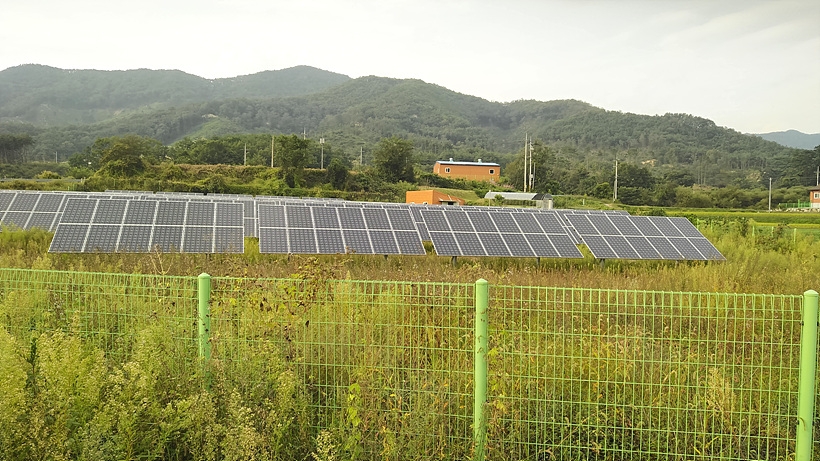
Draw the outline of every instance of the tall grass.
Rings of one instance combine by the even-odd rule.
[[[472,286],[477,277],[491,281],[489,459],[788,459],[793,450],[798,306],[795,296],[720,295],[716,292],[798,293],[818,286],[818,245],[812,239],[780,235],[752,236],[728,224],[705,232],[728,259],[725,263],[609,262],[603,267],[592,259],[544,261],[463,258],[455,268],[446,257],[278,257],[251,251],[244,255],[53,255],[46,253],[50,234],[39,232],[0,232],[0,262],[6,267],[34,267],[42,271],[0,270],[0,408],[0,459],[469,459],[472,452]],[[202,364],[196,356],[194,276],[203,270],[215,275],[212,299],[212,363]]]

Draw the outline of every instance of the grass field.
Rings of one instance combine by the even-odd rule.
[[[751,220],[702,217],[701,230],[728,259],[724,262],[612,261],[603,266],[589,255],[580,260],[460,258],[454,267],[448,257],[287,256],[259,254],[256,240],[247,239],[245,255],[119,254],[47,254],[51,234],[37,231],[0,233],[0,265],[7,273],[0,295],[0,459],[352,459],[468,459],[471,455],[472,374],[471,287],[477,278],[487,279],[493,287],[489,355],[488,459],[620,460],[625,459],[792,459],[796,335],[799,311],[794,296],[820,287],[820,242],[801,231],[813,225],[801,222],[798,233],[774,225],[769,232]],[[213,362],[207,372],[195,358],[195,276],[203,271],[213,275]],[[42,269],[31,276],[8,268]]]

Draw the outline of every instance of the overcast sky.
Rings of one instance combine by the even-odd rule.
[[[249,0],[3,0],[0,18],[0,69],[31,62],[67,69],[176,69],[207,78],[220,78],[306,65],[355,77],[370,75],[399,78],[416,78],[457,91],[495,101],[577,99],[605,109],[644,114],[687,113],[711,119],[719,125],[750,133],[796,129],[805,133],[820,133],[820,0],[570,0],[328,0],[306,1]]]

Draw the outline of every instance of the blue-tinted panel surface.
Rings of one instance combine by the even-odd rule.
[[[143,225],[136,225],[132,226],[123,226],[122,229],[117,249],[118,252],[133,253],[144,253],[150,251],[150,242],[152,230],[151,226]]]
[[[503,237],[512,256],[523,257],[533,257],[535,255],[528,242],[525,236],[526,234],[508,234]],[[543,234],[528,234],[531,235],[539,235],[543,237]]]
[[[486,233],[478,234],[488,256],[500,256],[502,257],[511,256],[511,254],[504,242],[504,234]],[[520,233],[515,235],[521,235]]]
[[[39,200],[40,194],[38,193],[29,193],[19,192],[14,200],[9,206],[7,211],[33,211],[38,200]]]
[[[153,224],[157,206],[157,202],[153,201],[130,201],[125,212],[123,224],[139,224],[148,225]]]
[[[313,217],[316,229],[320,229],[324,228],[329,229],[339,229],[340,225],[336,207],[313,207]],[[332,251],[331,253],[336,253],[336,251]],[[338,235],[341,236],[340,232]]]
[[[314,228],[311,211],[311,207],[295,206],[286,206],[285,210],[287,225],[288,228],[295,228],[310,229]]]
[[[216,207],[217,203],[213,202],[202,202],[193,200],[195,201],[189,201],[187,209],[186,225],[191,226],[213,226],[215,222],[216,212]]]
[[[406,254],[423,255],[425,252],[423,245],[417,232],[413,231],[396,231],[395,235],[399,249],[402,254]]]
[[[341,230],[337,229],[316,229],[316,235],[318,246],[318,253],[323,254],[344,254],[345,250]]]
[[[600,259],[606,259],[617,258],[618,256],[607,244],[605,239],[603,237],[595,235],[584,235],[584,241],[587,246],[595,258]]]
[[[661,256],[655,248],[649,242],[646,237],[638,236],[627,236],[626,239],[635,250],[637,252],[640,259],[662,259]]]
[[[97,200],[93,199],[76,199],[70,198],[67,203],[62,215],[60,222],[63,223],[90,223],[96,206]]]
[[[448,232],[430,232],[430,238],[434,246],[437,255],[448,256],[460,256],[461,253],[456,243],[452,233]]]
[[[365,229],[365,224],[361,208],[338,208],[338,212],[342,229]]]
[[[43,212],[57,212],[66,196],[59,194],[42,194],[40,199],[35,207],[34,211]],[[0,204],[0,210],[2,207]]]
[[[445,219],[444,212],[440,210],[422,210],[422,215],[427,228],[428,232],[451,231],[447,220]]]
[[[460,254],[466,256],[485,256],[486,254],[482,245],[475,233],[461,233],[457,232],[452,234],[454,237],[456,242],[460,249]]]
[[[374,254],[399,254],[399,250],[392,231],[380,230],[372,230],[370,233],[370,237],[372,244]]]
[[[96,224],[121,224],[125,213],[126,202],[125,200],[99,200],[94,215],[92,222]]]
[[[213,253],[213,227],[204,227],[185,226],[182,251],[186,253]]]
[[[153,232],[151,246],[151,251],[158,251],[166,253],[174,252],[178,252],[181,250],[182,242],[182,231],[184,229],[180,226],[156,226]]]
[[[676,260],[684,259],[681,255],[669,241],[667,238],[663,237],[652,236],[646,238],[652,246],[656,249],[663,259]]]
[[[561,256],[553,246],[550,238],[542,234],[524,234],[524,237],[532,248],[535,256],[540,257],[556,258]]]
[[[286,230],[282,228],[259,228],[259,239],[260,253],[264,253],[285,254],[289,253]]]
[[[289,228],[287,231],[290,252],[296,254],[317,254],[317,248],[314,231],[313,229],[297,228]],[[309,210],[307,207],[303,209]]]
[[[360,230],[343,229],[343,236],[347,252],[352,253],[373,254],[373,250],[368,237],[367,231]]]
[[[449,223],[451,229],[455,232],[474,232],[474,229],[466,212],[459,210],[447,210],[444,214]]]
[[[49,252],[60,252],[77,253],[82,251],[89,225],[69,224],[60,224],[57,229],[51,243]]]
[[[415,232],[416,228],[411,215],[407,209],[392,208],[386,210],[389,219],[394,230],[411,230]]]
[[[286,227],[284,215],[284,205],[276,205],[260,204],[258,210],[258,225],[260,228],[267,227],[278,227],[282,228]]]
[[[84,252],[95,252],[112,253],[116,251],[119,234],[120,226],[116,225],[106,225],[92,225],[88,234],[87,240],[84,248]]]
[[[689,240],[692,245],[708,260],[725,260],[725,258],[714,245],[705,238],[690,238]]]
[[[362,211],[364,215],[366,225],[368,229],[390,229],[390,224],[388,220],[386,211],[384,209],[374,208],[364,208]],[[377,254],[383,254],[382,252]]]
[[[244,233],[242,227],[216,227],[214,230],[214,251],[217,253],[244,253]]]
[[[158,202],[158,208],[156,218],[156,225],[178,225],[180,226],[184,224],[185,216],[186,202],[174,201],[169,201],[165,202]],[[178,247],[175,251],[179,251]]]
[[[494,233],[498,232],[497,228],[490,217],[489,213],[485,212],[468,211],[467,214],[472,222],[473,226],[477,232],[489,232]]]

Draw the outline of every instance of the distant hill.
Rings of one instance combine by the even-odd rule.
[[[520,156],[526,134],[549,146],[559,164],[584,166],[577,173],[585,176],[584,168],[609,169],[616,157],[622,162],[651,167],[659,174],[676,174],[683,182],[715,185],[760,186],[762,179],[789,174],[802,179],[801,162],[790,162],[795,149],[716,125],[710,120],[687,114],[644,115],[609,111],[577,100],[492,102],[415,79],[397,79],[369,76],[354,79],[306,66],[227,79],[207,80],[178,71],[69,71],[40,66],[21,66],[0,72],[0,133],[27,133],[34,137],[33,158],[64,158],[88,148],[97,138],[134,133],[170,144],[187,137],[195,139],[246,133],[293,134],[306,132],[310,138],[325,137],[326,147],[351,159],[362,153],[366,164],[370,150],[382,137],[399,136],[413,140],[420,164],[429,165],[442,158],[495,161],[505,166]]]
[[[240,98],[277,98],[304,95],[320,91],[350,80],[347,76],[305,66],[230,78],[210,80],[175,70],[151,70],[143,69],[123,71],[69,70],[31,64],[13,67],[0,71],[0,122],[9,121],[25,122],[38,126],[58,126],[97,123],[125,113],[158,109],[217,100]]]
[[[758,134],[754,135],[764,139],[775,142],[784,146],[801,149],[807,149],[811,150],[820,145],[820,133],[807,134],[794,130],[789,130],[785,131]]]

